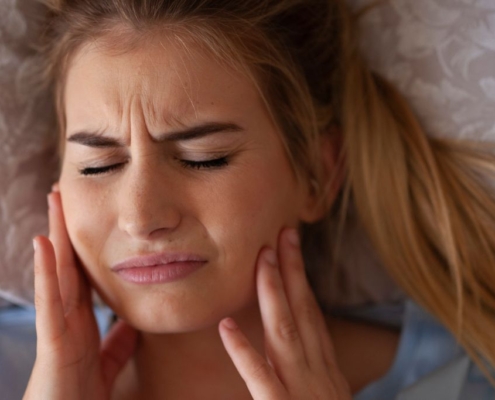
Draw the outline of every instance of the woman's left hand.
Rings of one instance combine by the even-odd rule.
[[[227,318],[221,321],[219,328],[224,345],[232,360],[247,386],[254,400],[324,399],[329,400],[352,400],[349,386],[336,363],[333,346],[322,314],[307,280],[299,244],[298,235],[296,229],[285,229],[280,236],[279,257],[273,249],[263,249],[258,260],[257,273],[257,289],[265,336],[266,359],[256,351],[231,318]]]

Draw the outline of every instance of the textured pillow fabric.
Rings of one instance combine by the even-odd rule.
[[[446,137],[495,142],[495,0],[386,0],[364,15],[360,22],[362,51],[371,68],[395,84],[411,105],[429,136],[436,137]],[[351,212],[343,234],[341,255],[337,261],[341,266],[338,283],[331,271],[323,271],[316,281],[318,294],[329,307],[344,305],[357,305],[369,302],[385,302],[400,301],[405,296],[385,273],[357,219]],[[358,9],[371,4],[375,0],[346,0],[352,9]]]
[[[38,33],[37,28],[43,7],[35,1],[23,0],[0,0],[0,249],[0,297],[14,303],[23,304],[31,303],[33,296],[33,256],[32,239],[36,234],[47,234],[47,206],[46,195],[55,177],[56,162],[55,157],[55,143],[49,109],[49,96],[34,95],[32,86],[31,71],[36,62],[33,41]]]
[[[362,19],[362,48],[372,67],[393,82],[411,103],[430,136],[445,136],[495,141],[495,4],[494,0],[390,0],[375,8]],[[31,239],[35,234],[46,233],[46,194],[55,177],[54,138],[50,130],[51,122],[47,117],[48,98],[31,98],[25,80],[34,61],[34,51],[30,50],[30,43],[36,36],[36,21],[42,9],[34,0],[0,0],[0,172],[0,296],[15,302],[24,303],[32,301],[32,252]],[[386,274],[381,267],[357,221],[351,213],[343,240],[345,247],[340,260],[346,275],[343,280],[346,284],[346,293],[328,289],[333,287],[331,276],[322,275],[319,280],[320,297],[328,299],[328,304],[361,304],[368,301],[379,302],[402,299],[403,295]],[[355,9],[367,4],[373,0],[346,0]]]
[[[372,10],[362,21],[362,47],[372,67],[381,73],[398,87],[410,102],[430,136],[465,138],[495,142],[495,0],[393,0]],[[368,4],[370,0],[349,0],[356,6]]]

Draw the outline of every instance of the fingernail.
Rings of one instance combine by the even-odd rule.
[[[58,183],[54,183],[51,188],[52,191],[54,192],[58,192],[59,190],[59,185]]]
[[[222,323],[223,325],[230,330],[236,330],[238,327],[234,320],[231,318],[227,318],[222,321]]]
[[[292,228],[287,231],[287,237],[289,241],[292,245],[296,247],[300,245],[299,235],[298,231],[294,228]]]
[[[277,256],[274,250],[270,248],[270,249],[265,250],[264,257],[266,261],[272,265],[277,265]]]
[[[35,253],[37,250],[37,248],[38,246],[36,241],[33,237],[33,246]]]

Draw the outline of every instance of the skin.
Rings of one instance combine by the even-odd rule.
[[[280,133],[273,124],[251,82],[195,46],[186,51],[163,35],[157,35],[131,50],[111,54],[97,42],[83,46],[69,66],[65,91],[66,145],[59,185],[60,194],[51,194],[51,244],[40,237],[36,254],[39,319],[40,347],[27,395],[63,386],[59,393],[45,392],[54,400],[91,386],[89,398],[112,398],[290,399],[307,395],[309,386],[315,398],[350,399],[351,388],[362,383],[362,373],[355,379],[356,364],[340,350],[335,350],[329,335],[329,326],[342,333],[346,329],[337,321],[323,318],[306,280],[300,249],[288,239],[300,222],[314,222],[327,210],[317,206],[306,184],[296,179],[285,153]],[[124,281],[110,268],[128,257],[164,251],[191,251],[207,259],[205,266],[182,280],[162,284],[138,285]],[[89,287],[85,277],[123,321],[99,354],[94,333],[80,333],[91,323]],[[243,131],[217,133],[190,140],[158,141],[157,137],[212,121],[238,125]],[[96,147],[70,140],[79,132],[95,132],[123,143],[117,147]],[[209,169],[187,168],[181,160],[208,160],[228,156],[228,165]],[[335,165],[336,143],[324,139],[321,146],[324,166],[330,175]],[[118,166],[103,174],[82,176],[82,169]],[[228,329],[224,317],[233,317],[239,328]],[[60,373],[53,373],[51,387],[46,374],[56,363]],[[338,366],[340,357],[347,370],[344,375]],[[335,191],[331,191],[325,208],[330,206]],[[113,387],[115,378],[125,363],[126,367]],[[271,249],[274,261],[266,262]],[[137,344],[132,332],[139,331]]]
[[[60,188],[69,235],[79,258],[104,299],[118,314],[141,330],[149,332],[184,332],[207,328],[224,316],[255,305],[254,264],[262,245],[275,246],[278,233],[283,226],[297,226],[298,221],[311,217],[311,210],[306,210],[306,188],[296,181],[284,152],[279,133],[271,122],[253,85],[196,50],[194,60],[166,39],[158,38],[136,50],[116,56],[104,53],[95,45],[89,45],[77,55],[68,73],[65,95],[67,125],[66,138],[78,132],[105,132],[104,135],[124,141],[126,147],[103,149],[67,142],[60,180]],[[109,267],[132,256],[162,251],[181,251],[197,253],[208,260],[208,265],[187,279],[170,285],[142,286],[124,283]],[[162,134],[213,121],[232,122],[244,128],[243,132],[219,133],[198,139],[171,143],[156,143],[153,139]],[[185,168],[177,159],[205,160],[230,155],[229,165],[214,170]],[[82,176],[78,170],[90,166],[104,166],[125,163],[120,169],[98,176]]]

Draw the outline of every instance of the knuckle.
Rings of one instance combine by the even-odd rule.
[[[252,370],[250,376],[251,374],[252,378],[258,381],[266,381],[270,380],[272,374],[272,370],[270,366],[266,361],[262,361],[254,366]]]
[[[64,311],[66,315],[70,313],[72,310],[76,310],[80,307],[80,303],[79,299],[69,295],[65,296],[65,297],[63,301],[63,305]]]
[[[318,323],[320,318],[319,311],[312,303],[308,301],[304,301],[299,310],[298,315],[302,315],[301,316],[306,322],[312,326],[316,326]]]
[[[240,353],[244,353],[249,352],[250,348],[249,344],[245,341],[243,340],[239,340],[235,342],[234,347],[236,351]]]
[[[38,309],[42,308],[43,304],[44,304],[44,300],[39,294],[35,294],[34,301],[35,308]]]
[[[277,275],[270,273],[266,280],[266,283],[268,290],[272,292],[276,292],[280,291],[282,287],[282,283]]]
[[[40,262],[35,262],[34,265],[34,273],[35,279],[41,279],[44,274],[44,271],[43,267]]]
[[[294,342],[298,340],[299,340],[299,333],[297,327],[292,319],[293,318],[287,318],[279,322],[278,327],[278,333],[281,339],[286,341],[289,342]]]
[[[65,344],[67,336],[67,329],[65,328],[58,332],[49,335],[45,335],[39,336],[38,345],[36,350],[37,356],[40,360],[51,360],[58,365],[60,364],[60,358],[63,358],[66,353],[66,348]]]
[[[314,375],[312,376],[307,376],[305,380],[306,384],[304,389],[306,396],[309,394],[309,398],[316,400],[335,399],[345,399],[348,397],[341,396],[339,388],[339,384],[333,381],[332,377],[328,376],[322,376]]]
[[[57,307],[61,305],[61,300],[59,296],[48,296],[50,295],[36,293],[34,299],[34,304],[36,309],[39,310],[43,308],[52,307]]]

